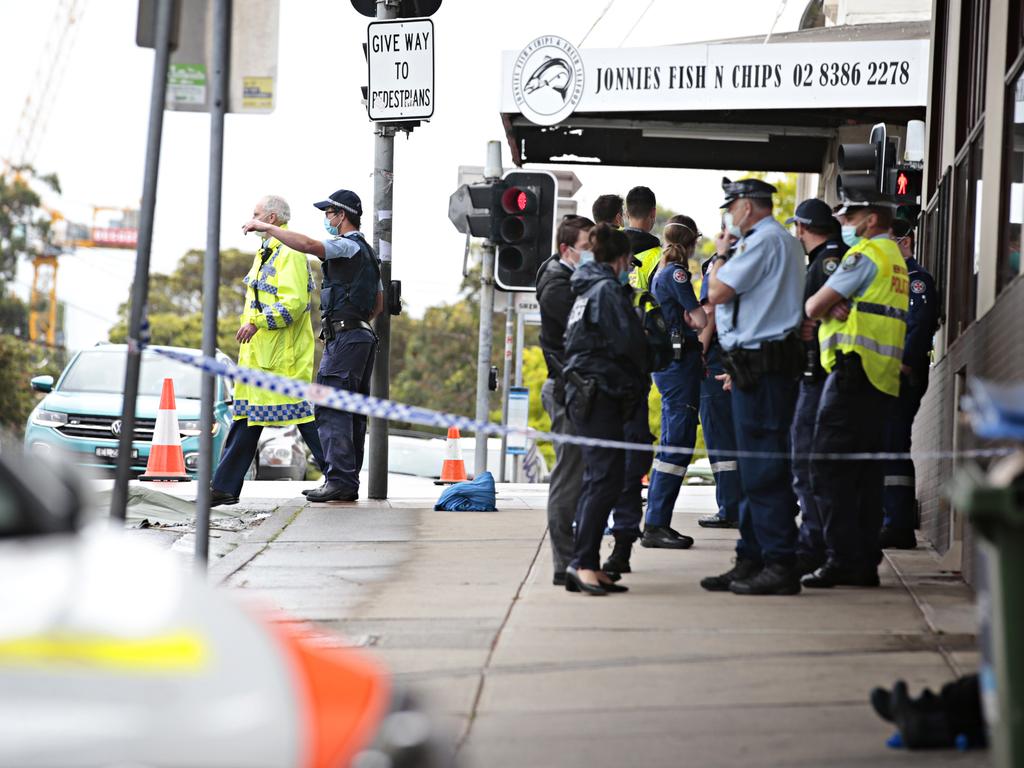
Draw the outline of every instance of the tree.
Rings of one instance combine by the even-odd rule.
[[[58,215],[45,210],[37,188],[47,188],[59,194],[60,187],[57,175],[37,174],[33,168],[26,166],[0,175],[0,286],[14,278],[18,260],[34,254],[52,250],[50,239],[52,222]]]

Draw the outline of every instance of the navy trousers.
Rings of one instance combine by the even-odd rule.
[[[877,460],[843,460],[814,460],[811,464],[811,475],[814,494],[823,519],[827,554],[829,560],[842,567],[854,569],[877,567],[882,557],[878,539],[882,521],[883,463]],[[894,398],[876,389],[866,377],[858,355],[846,355],[841,357],[827,379],[821,396],[813,441],[814,453],[853,453],[881,451],[884,446],[882,426],[889,417]]]
[[[584,569],[596,570],[600,569],[600,545],[610,511],[622,492],[626,465],[624,451],[620,449],[581,446],[584,468],[581,494],[576,508],[574,548],[571,566]],[[575,411],[572,400],[568,405],[568,413],[575,432],[580,435],[622,441],[624,435],[621,403],[602,393],[597,393],[588,418],[581,418]]]
[[[650,526],[669,526],[682,482],[691,459],[696,437],[702,368],[699,349],[694,348],[685,352],[681,360],[673,361],[664,371],[653,373],[653,379],[662,397],[660,445],[687,448],[689,452],[658,452],[653,463],[648,494],[646,524]]]
[[[652,461],[652,453],[648,451],[631,451],[625,451],[624,460],[623,484],[614,506],[612,531],[615,536],[631,537],[635,540],[640,534],[640,525],[643,515],[642,486],[643,476],[649,472]],[[643,394],[639,406],[631,417],[623,423],[623,440],[633,443],[641,443],[652,444],[654,440],[649,424],[648,387]],[[622,422],[621,413],[618,419]]]
[[[795,408],[796,382],[780,373],[763,374],[754,387],[746,391],[732,386],[734,426],[738,451],[778,453],[778,458],[754,458],[741,456],[738,460],[740,483],[743,497],[740,506],[740,538],[736,548],[738,557],[759,562],[776,562],[789,566],[795,562],[797,535],[796,523],[797,503],[792,487],[789,432]]]
[[[719,519],[738,523],[740,498],[738,463],[734,453],[736,447],[731,395],[715,377],[725,372],[721,362],[721,351],[716,341],[709,349],[706,360],[707,366],[700,384],[700,396],[699,415],[709,459],[716,484],[715,492]]]
[[[824,379],[803,377],[799,385],[796,408],[791,430],[793,486],[801,509],[801,519],[797,549],[799,554],[807,559],[824,562],[826,555],[823,521],[815,499],[811,482],[811,461],[805,456],[812,451],[814,431],[819,403],[824,385]]]
[[[247,419],[238,419],[233,422],[225,441],[222,453],[211,482],[212,488],[238,497],[244,484],[244,477],[257,453],[259,439],[263,429],[263,425],[249,425]],[[296,426],[311,451],[318,467],[323,471],[326,463],[322,446],[319,436],[316,421],[310,421]]]
[[[353,491],[358,491],[360,471],[363,463],[367,418],[362,415],[316,405],[315,412],[327,466],[325,476],[328,483],[341,485]],[[376,350],[376,338],[365,328],[341,332],[326,345],[317,376],[317,383],[324,385],[368,395]]]
[[[884,461],[883,502],[885,527],[899,529],[912,529],[917,527],[916,474],[912,459]],[[899,396],[895,402],[891,417],[885,425],[885,451],[905,453],[911,451],[913,423],[928,385],[928,367],[913,371],[912,376],[901,375]]]

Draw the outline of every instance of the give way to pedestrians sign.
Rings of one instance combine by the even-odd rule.
[[[367,40],[368,82],[367,106],[369,118],[374,121],[404,121],[430,119],[434,110],[434,28],[431,19],[403,19],[373,22],[368,25]]]

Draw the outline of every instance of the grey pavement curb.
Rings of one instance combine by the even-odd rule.
[[[210,566],[208,573],[208,579],[211,584],[218,585],[225,583],[231,576],[243,568],[263,551],[298,515],[309,504],[296,499],[277,508],[270,517],[256,528],[229,553]]]

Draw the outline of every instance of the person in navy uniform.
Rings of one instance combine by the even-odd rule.
[[[662,400],[660,445],[690,449],[688,453],[659,451],[654,460],[649,485],[646,523],[641,543],[644,547],[682,549],[692,547],[693,539],[671,528],[673,510],[695,445],[702,373],[701,346],[697,333],[706,325],[706,316],[695,293],[688,265],[701,235],[691,217],[676,215],[669,220],[663,231],[665,242],[658,269],[652,282],[653,293],[662,310],[673,343],[673,359],[666,369],[652,374]]]
[[[648,387],[646,338],[639,317],[633,308],[628,278],[632,261],[629,241],[623,233],[605,224],[599,224],[591,230],[589,252],[569,280],[575,299],[568,318],[565,339],[566,408],[575,433],[582,436],[617,441],[624,439],[624,426],[640,407]],[[622,491],[626,465],[623,449],[583,445],[584,476],[575,519],[576,527],[573,558],[566,570],[566,590],[595,596],[626,590],[601,569],[599,557],[601,541],[609,514]]]
[[[789,431],[794,413],[799,372],[805,357],[799,335],[806,258],[798,242],[772,217],[774,186],[753,178],[734,182],[723,178],[725,227],[716,240],[717,257],[708,271],[708,296],[715,309],[719,338],[726,357],[723,381],[731,392],[737,448],[741,452],[770,453],[778,458],[738,456],[742,500],[740,506],[740,535],[735,566],[723,574],[702,579],[701,584],[706,590],[752,595],[794,595],[802,589],[796,567],[797,527],[795,523],[797,504],[792,485]],[[739,237],[733,257],[728,257],[731,235]]]
[[[354,192],[342,189],[313,205],[324,213],[324,227],[331,238],[320,240],[253,219],[242,230],[267,232],[290,248],[315,256],[323,262],[323,280],[321,288],[321,313],[325,346],[317,376],[318,384],[368,395],[377,342],[370,322],[384,308],[379,259],[359,230],[362,213],[361,199]],[[367,417],[349,412],[316,405],[315,415],[327,465],[324,485],[305,494],[311,502],[357,500],[364,451]]]
[[[892,234],[906,262],[909,282],[909,308],[907,318],[907,329],[900,380],[900,392],[892,415],[885,427],[885,452],[904,453],[911,451],[912,425],[928,386],[930,355],[939,318],[939,302],[934,279],[914,258],[915,236],[913,224],[901,219],[895,219],[892,226]],[[917,524],[916,477],[912,459],[886,461],[885,468],[883,505],[884,520],[880,535],[880,548],[912,549],[916,547],[915,528]]]
[[[810,477],[811,465],[807,456],[811,451],[817,411],[826,374],[821,365],[817,326],[819,322],[808,319],[804,314],[800,333],[806,349],[806,364],[799,386],[795,413],[791,429],[793,485],[801,510],[801,519],[797,549],[797,567],[801,574],[811,573],[825,563],[827,554],[824,536],[824,523],[814,497]],[[808,257],[804,302],[818,291],[839,266],[849,247],[842,240],[841,228],[829,205],[818,198],[802,201],[786,224],[796,224],[796,235]]]
[[[709,304],[707,272],[716,256],[712,256],[702,264],[702,281],[699,300],[707,315],[707,324],[700,334],[703,354],[704,369],[701,384],[699,415],[711,469],[714,475],[717,513],[698,518],[698,524],[705,528],[738,528],[739,522],[740,487],[730,392],[726,391],[720,377],[725,374],[722,357],[722,349],[718,338],[713,305]],[[735,245],[734,237],[729,248]]]

